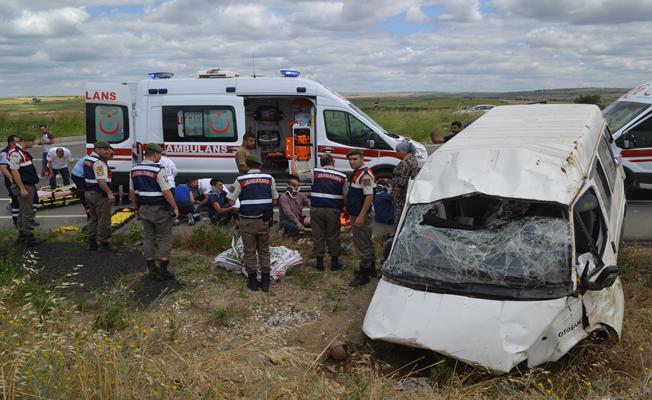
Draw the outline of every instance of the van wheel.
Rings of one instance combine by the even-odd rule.
[[[634,173],[628,169],[625,169],[625,175],[624,190],[626,198],[627,198],[631,197],[638,188],[638,182],[636,177]]]

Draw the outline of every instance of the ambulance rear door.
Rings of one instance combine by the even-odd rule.
[[[98,141],[109,142],[114,149],[113,159],[108,163],[113,172],[114,189],[118,190],[118,185],[128,185],[128,174],[132,165],[134,136],[132,106],[132,100],[129,87],[125,84],[111,83],[87,83],[85,89],[86,117],[86,153],[90,154],[93,150],[93,144]]]
[[[229,94],[208,94],[176,95],[171,87],[169,94],[148,95],[148,129],[147,142],[163,143],[167,155],[175,164],[179,173],[177,181],[181,182],[186,176],[207,177],[218,177],[226,181],[237,178],[237,170],[235,162],[235,152],[240,145],[245,127],[244,102],[242,97]]]

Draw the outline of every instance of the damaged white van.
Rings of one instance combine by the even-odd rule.
[[[623,168],[609,151],[611,138],[599,108],[591,105],[523,105],[497,107],[483,116],[433,154],[411,185],[407,201],[389,257],[382,267],[383,274],[365,316],[363,331],[370,338],[426,349],[499,373],[506,373],[518,365],[532,367],[548,361],[555,361],[592,332],[600,330],[620,336],[623,324],[624,298],[616,262],[622,233],[625,208]]]

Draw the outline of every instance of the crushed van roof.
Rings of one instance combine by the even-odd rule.
[[[561,105],[522,105],[497,107],[488,112],[432,154],[416,178],[408,199],[410,203],[426,203],[473,193],[482,193],[492,196],[554,202],[570,205],[581,187],[587,173],[605,122],[600,110],[596,105],[565,104]]]

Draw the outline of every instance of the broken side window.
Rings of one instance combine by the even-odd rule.
[[[489,296],[505,298],[552,298],[564,296],[572,292],[571,275],[571,230],[567,209],[559,205],[497,198],[481,195],[475,195],[427,204],[410,205],[390,257],[383,266],[383,272],[391,278],[434,291],[466,293],[479,296]]]

